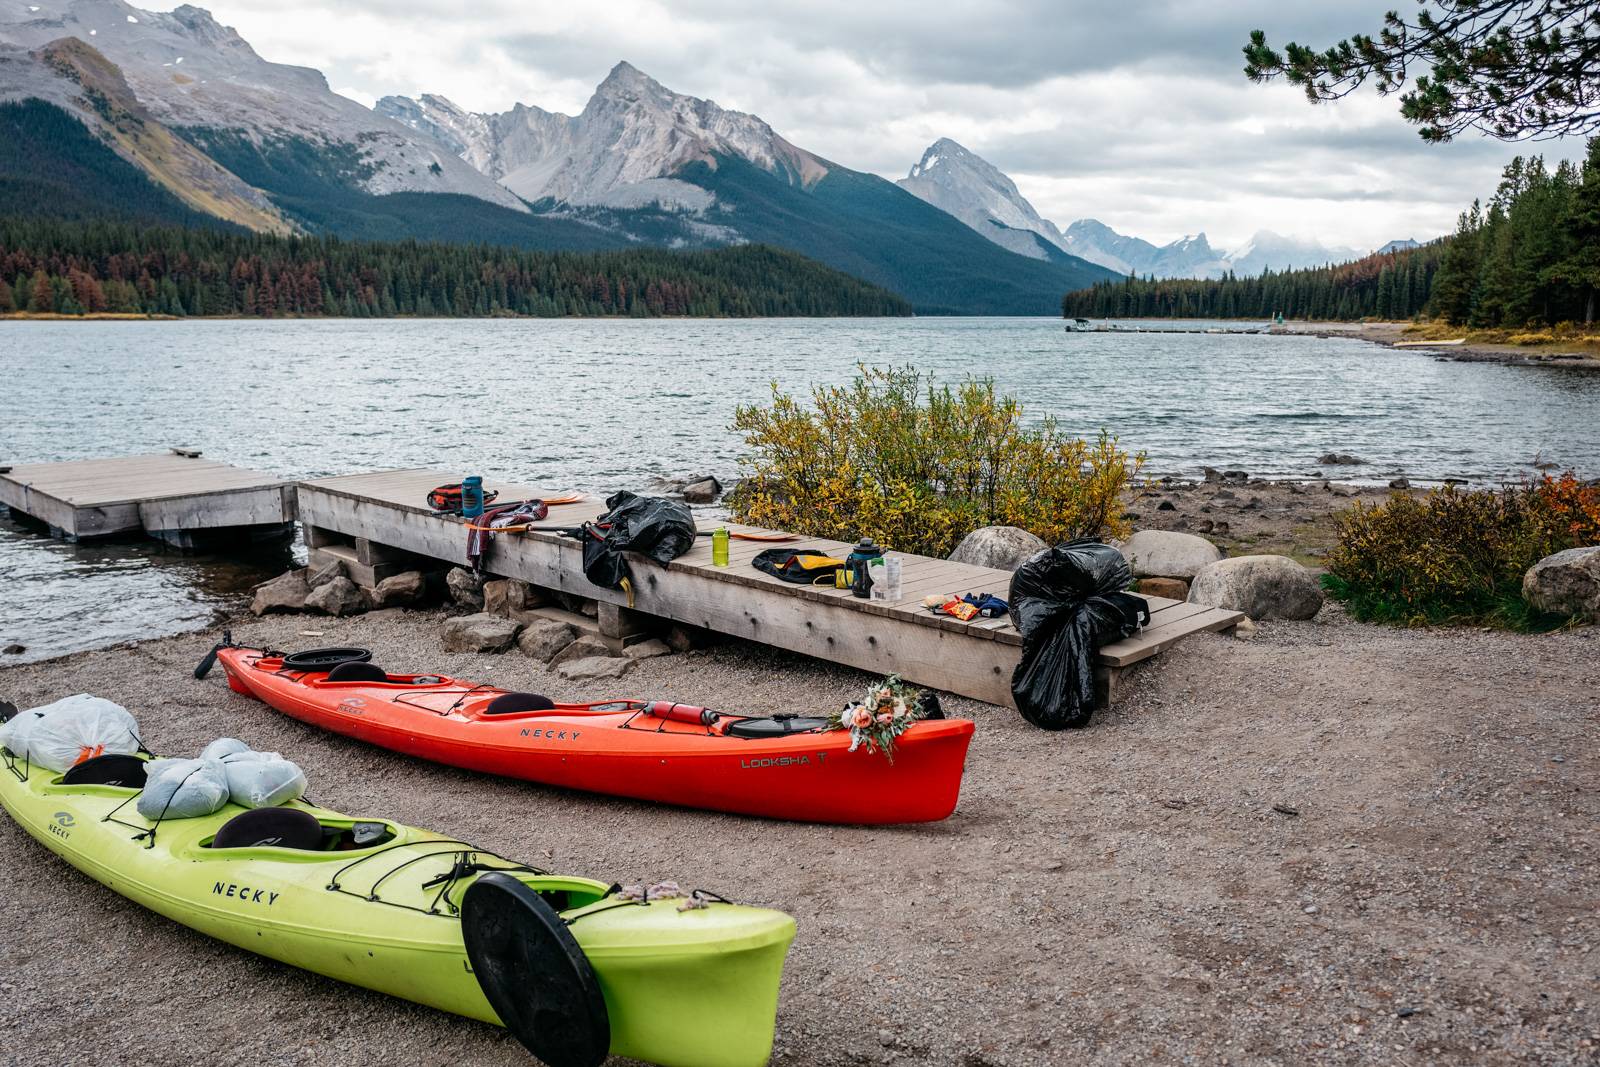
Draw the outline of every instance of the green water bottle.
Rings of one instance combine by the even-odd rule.
[[[726,527],[720,527],[714,531],[712,545],[713,566],[725,567],[729,565],[729,557],[730,535]]]

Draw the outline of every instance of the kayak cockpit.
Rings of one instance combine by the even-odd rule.
[[[199,841],[200,848],[220,850],[267,847],[315,853],[343,853],[376,848],[394,841],[398,835],[393,827],[381,821],[321,819],[305,808],[278,806],[249,809],[234,816],[217,829],[216,833]]]

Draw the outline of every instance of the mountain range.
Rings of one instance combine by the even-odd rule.
[[[265,61],[239,35],[196,6],[156,14],[116,0],[0,0],[0,105],[14,109],[0,149],[0,180],[13,202],[80,216],[127,202],[128,177],[83,165],[60,126],[14,108],[48,106],[76,120],[85,139],[110,148],[130,171],[170,196],[167,218],[193,211],[258,231],[328,232],[357,238],[477,241],[546,249],[657,246],[690,249],[758,242],[784,247],[892,290],[923,313],[1052,314],[1064,292],[1111,276],[1105,268],[1065,254],[1047,260],[1015,255],[885,179],[839,165],[786,141],[760,118],[671,91],[626,63],[616,66],[576,117],[523,105],[501,114],[473,114],[436,95],[386,99],[374,110],[332,92],[319,71]]]
[[[1039,215],[1005,174],[949,139],[938,140],[899,184],[841,165],[788,141],[760,118],[670,90],[624,61],[612,69],[577,116],[521,104],[501,113],[470,112],[438,94],[384,97],[373,109],[333,92],[320,71],[263,60],[239,34],[191,4],[158,14],[115,0],[0,0],[0,189],[12,204],[67,218],[113,213],[186,223],[209,219],[259,232],[331,233],[355,238],[469,241],[542,249],[711,248],[757,242],[783,247],[897,292],[922,313],[1054,314],[1062,293],[1130,272],[1191,275],[1295,265],[1324,254],[1263,232],[1246,250],[1219,256],[1201,235],[1159,248],[1084,219],[1061,231]]]
[[[1080,219],[1062,230],[1039,214],[1008,176],[981,157],[947,137],[935,141],[899,183],[900,187],[962,220],[974,230],[1013,252],[1044,260],[1063,253],[1107,267],[1123,275],[1193,278],[1218,277],[1230,272],[1242,275],[1259,275],[1264,269],[1283,270],[1353,260],[1365,253],[1354,249],[1331,247],[1262,230],[1237,249],[1218,252],[1201,232],[1158,246],[1140,238],[1123,235],[1095,219]]]

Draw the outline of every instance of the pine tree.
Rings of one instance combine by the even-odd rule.
[[[41,267],[35,271],[32,280],[31,298],[29,302],[30,310],[42,313],[54,312],[56,309],[55,294],[49,278]]]
[[[1547,269],[1544,277],[1549,281],[1567,286],[1574,290],[1585,325],[1595,322],[1597,294],[1600,290],[1600,136],[1589,141],[1587,156],[1582,167],[1581,181],[1571,195],[1570,210],[1566,225],[1570,241],[1567,254]]]

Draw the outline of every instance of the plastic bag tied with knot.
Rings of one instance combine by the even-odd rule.
[[[125,708],[108,700],[86,694],[77,694],[37,708],[18,713],[3,729],[0,740],[16,756],[58,773],[86,760],[107,754],[134,754],[141,748],[136,720]]]
[[[1052,729],[1087,727],[1095,706],[1092,654],[1101,646],[1134,634],[1149,618],[1148,604],[1141,598],[1125,591],[1132,581],[1131,567],[1116,548],[1091,539],[1079,539],[1042,550],[1027,560],[1014,574],[1009,595],[1011,617],[1023,639],[1022,656],[1012,678],[1012,694],[1022,715],[1037,727]]]

